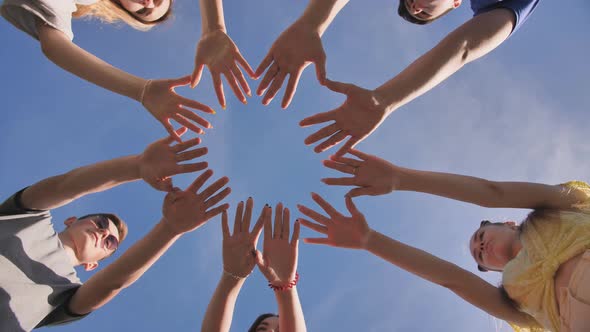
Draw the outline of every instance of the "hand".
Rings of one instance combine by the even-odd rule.
[[[300,228],[299,222],[295,222],[291,242],[289,242],[289,234],[290,230],[289,219],[289,209],[283,209],[283,205],[280,202],[275,208],[274,232],[271,220],[272,214],[270,210],[264,217],[264,235],[263,254],[256,250],[256,262],[260,270],[270,283],[277,286],[283,286],[294,280],[296,275],[298,256],[298,247]]]
[[[242,103],[247,104],[246,99],[240,88],[249,96],[251,96],[251,91],[238,64],[247,72],[250,77],[254,78],[254,72],[237,47],[228,35],[224,31],[216,30],[203,35],[197,46],[197,51],[195,59],[195,68],[191,76],[191,87],[194,88],[199,82],[201,78],[204,66],[208,67],[211,74],[214,86],[220,104],[225,110],[226,104],[221,77],[222,73],[236,96]]]
[[[184,107],[188,107],[200,110],[206,113],[215,114],[214,110],[205,105],[179,95],[174,91],[175,87],[187,85],[190,83],[190,76],[177,79],[155,80],[148,82],[144,89],[143,97],[141,101],[145,108],[164,126],[167,131],[176,141],[181,142],[180,136],[177,135],[170,121],[174,120],[183,126],[199,134],[204,134],[203,130],[194,123],[196,123],[206,128],[212,128],[211,124],[207,121]]]
[[[345,94],[347,98],[343,104],[336,109],[327,112],[316,114],[301,121],[300,126],[305,127],[330,121],[336,121],[330,124],[307,137],[304,142],[309,145],[328,137],[325,141],[315,147],[314,151],[317,153],[327,150],[341,142],[349,136],[348,140],[335,155],[341,156],[367,137],[383,122],[387,115],[387,109],[380,100],[374,91],[364,89],[355,85],[326,80],[326,86],[332,91]]]
[[[252,216],[253,199],[249,198],[246,203],[245,213],[244,210],[244,202],[239,202],[236,212],[233,231],[233,235],[230,235],[227,212],[226,210],[222,214],[223,250],[223,264],[224,270],[236,276],[247,277],[252,271],[256,263],[256,245],[264,224],[265,216],[271,216],[272,212],[270,206],[265,206],[262,210],[259,218],[251,232],[249,232],[251,216]]]
[[[323,209],[330,217],[330,219],[302,205],[298,205],[299,211],[320,224],[314,223],[304,219],[300,219],[301,224],[328,237],[322,238],[305,238],[303,242],[313,244],[322,244],[337,247],[356,249],[364,249],[368,241],[371,231],[362,213],[358,211],[350,196],[346,196],[346,205],[348,210],[351,214],[351,217],[347,217],[341,214],[337,211],[321,197],[318,194],[312,193],[312,197],[315,202],[323,208]]]
[[[141,178],[155,189],[168,192],[172,190],[173,184],[171,176],[177,174],[194,172],[208,168],[208,162],[201,162],[185,164],[178,164],[181,162],[191,160],[202,156],[208,153],[207,148],[200,148],[187,151],[186,150],[200,144],[200,138],[194,138],[185,142],[177,144],[173,146],[169,145],[173,142],[174,137],[171,136],[161,139],[149,145],[139,157],[139,171]],[[186,133],[187,129],[184,126],[175,132],[179,137]]]
[[[178,235],[195,230],[204,224],[208,220],[221,213],[229,207],[227,203],[216,207],[212,207],[229,195],[231,188],[227,187],[217,194],[213,195],[219,190],[226,185],[230,180],[226,177],[222,177],[205,189],[199,194],[196,193],[213,174],[213,170],[207,170],[202,174],[184,191],[177,188],[167,194],[164,201],[163,210],[164,222],[174,233]]]
[[[359,160],[337,156],[331,156],[329,160],[323,160],[324,166],[345,173],[354,175],[353,177],[331,178],[325,178],[321,181],[329,185],[358,186],[348,191],[347,196],[354,197],[364,195],[369,195],[373,196],[387,194],[393,191],[399,184],[399,168],[385,160],[379,158],[373,155],[366,154],[357,150],[353,149],[348,152],[361,159]]]
[[[304,69],[313,62],[315,65],[318,80],[322,85],[326,78],[325,66],[326,58],[322,45],[319,32],[313,30],[302,23],[296,22],[284,31],[273,44],[270,50],[257,69],[255,74],[258,78],[266,69],[267,71],[257,90],[257,94],[260,96],[268,89],[262,101],[265,106],[272,100],[282,85],[287,75],[289,75],[289,81],[281,104],[284,109],[288,107],[294,95],[301,75]]]

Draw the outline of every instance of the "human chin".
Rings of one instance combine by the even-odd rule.
[[[141,0],[118,0],[119,4],[125,8],[129,12],[133,13],[144,8],[144,7]]]

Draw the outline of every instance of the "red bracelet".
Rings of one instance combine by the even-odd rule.
[[[289,289],[291,289],[295,286],[296,286],[299,280],[299,275],[296,271],[295,279],[292,281],[291,281],[285,285],[278,286],[274,285],[270,282],[268,284],[269,287],[275,291],[281,291]]]

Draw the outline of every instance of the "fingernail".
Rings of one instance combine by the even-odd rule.
[[[216,111],[212,109],[212,114],[216,114]]]
[[[244,99],[242,100],[243,104],[247,105],[248,104],[246,99]]]
[[[226,105],[222,105],[222,109],[225,110],[226,110]]]
[[[250,98],[252,95],[251,91],[248,91],[247,94]]]

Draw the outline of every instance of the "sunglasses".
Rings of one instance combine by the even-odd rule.
[[[95,223],[98,228],[102,230],[109,230],[109,219],[104,216],[100,215],[95,215],[97,216],[93,216],[91,220]],[[115,251],[118,249],[119,243],[118,239],[113,235],[109,234],[105,240],[105,245],[107,249],[111,251]]]

